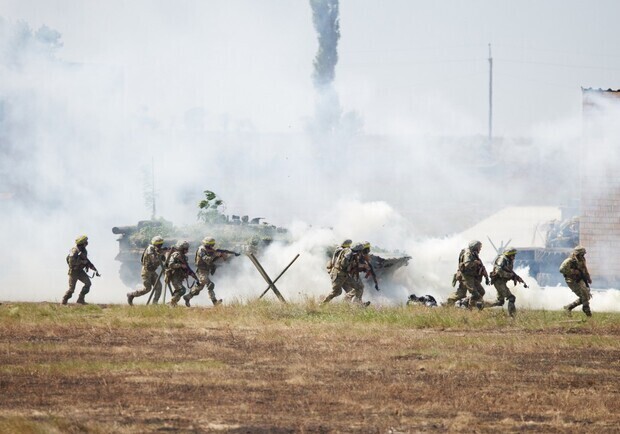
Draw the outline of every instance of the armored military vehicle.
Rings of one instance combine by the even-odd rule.
[[[545,223],[540,228],[545,235],[545,247],[517,247],[518,253],[515,259],[515,268],[522,267],[529,267],[529,274],[534,277],[540,286],[554,286],[560,284],[565,284],[563,277],[559,272],[559,268],[564,259],[568,257],[575,246],[579,245],[579,221],[577,217],[563,220],[553,220]]]
[[[119,236],[119,252],[115,259],[121,263],[119,272],[121,279],[127,286],[132,287],[141,282],[140,272],[141,268],[140,262],[143,251],[149,244],[153,236],[158,235],[164,237],[165,241],[164,247],[171,247],[179,240],[186,240],[190,242],[190,252],[195,251],[200,244],[202,239],[207,235],[215,237],[217,241],[217,247],[241,253],[257,253],[275,241],[286,242],[290,241],[287,229],[268,224],[260,217],[251,219],[247,216],[223,216],[217,223],[199,223],[190,226],[176,227],[169,221],[161,219],[139,221],[137,225],[113,227],[111,231]]]

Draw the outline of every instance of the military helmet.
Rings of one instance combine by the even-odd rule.
[[[151,244],[155,246],[159,246],[163,244],[164,243],[164,239],[160,236],[154,236],[151,241]]]
[[[573,251],[574,251],[574,253],[579,255],[580,254],[586,254],[586,250],[584,246],[579,245],[575,247]]]
[[[341,247],[345,248],[350,247],[351,247],[352,244],[352,240],[350,239],[346,239],[341,243]]]
[[[352,251],[355,252],[359,252],[363,250],[363,248],[364,248],[362,243],[357,243],[352,247]]]
[[[371,244],[367,241],[366,240],[363,244],[363,249],[369,249],[370,251]]]
[[[206,246],[211,246],[215,245],[215,239],[211,237],[206,237],[202,240],[202,244]]]
[[[86,235],[82,235],[78,237],[77,237],[75,241],[77,246],[83,245],[87,243],[88,242],[88,238]]]
[[[508,247],[504,250],[503,254],[508,256],[512,256],[516,255],[517,251],[517,249],[513,247]]]
[[[178,241],[175,247],[179,250],[188,250],[189,248],[189,243],[186,241]]]
[[[479,248],[483,245],[482,244],[480,241],[476,240],[473,240],[469,242],[468,246],[470,249],[474,249]]]

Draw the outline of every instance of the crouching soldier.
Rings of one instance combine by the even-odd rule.
[[[143,282],[143,289],[127,293],[127,300],[129,305],[133,305],[133,298],[144,295],[153,291],[153,304],[157,304],[161,295],[162,287],[160,280],[160,276],[157,271],[160,266],[163,268],[163,263],[165,259],[163,248],[164,239],[160,236],[156,236],[152,238],[151,243],[143,252],[141,260],[142,266],[141,275]]]
[[[190,307],[190,302],[191,298],[198,295],[206,285],[209,296],[214,306],[222,303],[222,299],[217,299],[214,292],[215,285],[210,279],[210,275],[214,275],[216,268],[216,261],[219,259],[224,259],[228,257],[228,253],[218,252],[214,247],[215,243],[215,238],[206,237],[202,242],[195,255],[196,273],[198,278],[198,282],[195,288],[191,290],[189,294],[185,295],[183,298],[187,307]]]
[[[98,277],[100,273],[88,258],[86,247],[88,244],[88,238],[85,234],[76,239],[76,246],[71,249],[70,253],[66,258],[69,269],[68,273],[69,277],[69,288],[63,297],[62,304],[66,305],[73,294],[78,280],[84,284],[77,300],[76,303],[81,304],[87,304],[85,301],[85,296],[90,290],[91,284],[91,280],[87,273],[87,269],[92,269]]]
[[[194,272],[189,267],[187,261],[187,253],[189,249],[189,243],[186,241],[179,241],[168,258],[166,265],[166,283],[170,283],[174,289],[172,293],[171,306],[176,306],[181,297],[186,293],[186,289],[183,284],[183,281],[188,278],[189,275],[195,276]]]
[[[568,258],[563,261],[559,269],[563,275],[568,286],[579,298],[572,303],[563,307],[567,312],[571,312],[577,306],[582,305],[583,312],[588,316],[592,316],[589,303],[591,296],[589,285],[592,281],[588,271],[585,258],[586,250],[583,246],[576,246]]]
[[[490,275],[492,283],[497,291],[498,297],[495,303],[490,304],[490,306],[503,306],[506,299],[508,300],[508,312],[513,318],[516,313],[516,309],[515,304],[516,298],[507,287],[507,282],[512,280],[515,285],[519,282],[524,284],[525,289],[528,287],[520,276],[517,275],[513,270],[515,257],[517,253],[516,248],[507,248],[495,261],[493,270]]]

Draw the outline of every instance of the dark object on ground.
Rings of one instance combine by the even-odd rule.
[[[411,294],[407,301],[407,305],[421,305],[429,307],[437,307],[438,303],[434,297],[430,295],[425,295],[418,297],[414,294]]]

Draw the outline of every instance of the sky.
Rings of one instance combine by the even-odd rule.
[[[616,20],[620,7],[615,1],[472,1],[344,0],[340,2],[341,37],[335,85],[345,109],[363,113],[366,132],[382,134],[434,132],[433,117],[440,115],[459,119],[448,134],[486,134],[488,126],[488,44],[492,45],[494,64],[494,132],[501,136],[530,136],[548,123],[580,115],[580,87],[620,88],[620,39]],[[153,115],[172,115],[172,108],[204,106],[222,121],[225,114],[263,131],[303,130],[303,119],[311,115],[312,100],[310,72],[317,44],[307,1],[266,0],[187,1],[59,1],[1,0],[0,16],[12,20],[25,20],[35,29],[44,24],[61,32],[64,46],[58,56],[70,62],[102,64],[124,75],[127,110],[141,109]],[[144,77],[144,68],[152,72]]]
[[[158,214],[178,225],[196,222],[196,205],[205,189],[213,190],[226,202],[226,213],[265,217],[274,224],[296,228],[297,242],[276,253],[266,267],[283,269],[298,250],[303,253],[292,274],[298,288],[310,288],[317,297],[329,287],[329,277],[323,271],[323,248],[349,237],[409,253],[414,258],[397,285],[381,294],[393,302],[405,299],[411,288],[445,297],[459,250],[469,242],[457,233],[506,207],[516,205],[557,206],[578,196],[577,155],[581,148],[581,87],[620,88],[620,54],[617,22],[620,4],[609,1],[340,1],[340,41],[330,103],[341,110],[340,127],[332,134],[317,136],[310,127],[319,118],[321,105],[311,76],[318,44],[309,1],[271,0],[180,1],[0,0],[0,109],[0,226],[4,243],[16,249],[0,251],[0,264],[12,263],[0,272],[0,299],[60,299],[66,285],[65,257],[75,237],[86,232],[91,239],[90,251],[105,276],[92,296],[99,301],[124,301],[124,289],[118,280],[117,241],[110,229],[151,217],[143,199],[154,169]],[[486,144],[488,111],[489,43],[492,47],[495,143]],[[261,280],[246,263],[238,276],[228,275],[230,287],[250,287]],[[43,289],[32,266],[51,278]],[[552,307],[554,296],[538,305],[533,295],[533,306]],[[60,42],[55,48],[40,42],[41,38]],[[487,236],[505,230],[489,226]],[[30,246],[37,245],[38,255],[33,260]],[[36,296],[20,290],[37,287]]]

